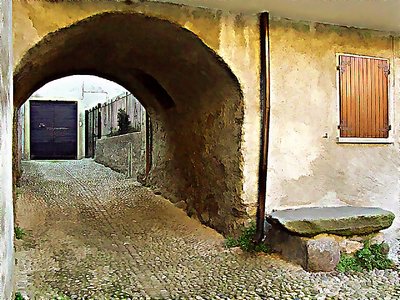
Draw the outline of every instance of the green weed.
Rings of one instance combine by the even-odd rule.
[[[24,300],[25,299],[20,292],[16,292],[15,294],[15,298],[13,299],[18,300]]]
[[[354,256],[348,255],[342,255],[336,269],[340,272],[354,271],[358,272],[364,270],[368,270],[379,269],[381,270],[393,268],[395,263],[387,257],[388,253],[388,246],[386,243],[376,244],[371,245],[369,241],[366,241],[363,248],[357,251]]]
[[[16,226],[14,230],[15,232],[15,238],[19,240],[22,239],[23,239],[23,238],[26,234],[24,230],[25,229],[20,228],[22,227]]]
[[[250,252],[263,252],[267,253],[269,252],[269,248],[264,244],[263,243],[259,244],[255,244],[253,241],[256,231],[256,225],[253,221],[249,226],[244,228],[242,234],[236,239],[232,237],[227,237],[225,241],[225,246],[228,248],[236,247],[240,247],[243,251]]]

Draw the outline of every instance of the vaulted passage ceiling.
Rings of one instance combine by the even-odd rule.
[[[212,89],[220,90],[226,83],[225,79],[237,83],[236,79],[229,69],[213,51],[204,45],[198,37],[189,31],[167,21],[148,17],[139,14],[121,13],[104,13],[88,18],[68,27],[49,34],[41,41],[27,52],[14,72],[15,100],[16,107],[20,105],[36,90],[48,82],[68,75],[79,74],[98,75],[122,84],[141,98],[145,105],[155,109],[161,108],[169,108],[178,104],[182,105]]]

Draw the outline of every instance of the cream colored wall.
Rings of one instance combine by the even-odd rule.
[[[392,37],[387,33],[318,24],[294,22],[275,18],[271,23],[271,130],[268,187],[267,210],[301,206],[330,206],[339,205],[378,206],[393,211],[396,215],[394,230],[400,227],[400,194],[399,173],[400,165],[399,132],[400,108],[396,102],[400,97],[400,38],[394,38],[394,50],[392,46]],[[390,99],[393,110],[391,122],[394,144],[337,144],[338,107],[336,57],[336,53],[346,53],[387,58],[391,62],[390,87]],[[323,138],[326,132],[329,138]]]
[[[59,100],[64,101],[70,101],[77,102],[78,117],[77,118],[78,123],[77,126],[77,159],[82,159],[85,155],[84,150],[85,152],[85,139],[84,141],[85,134],[85,130],[84,126],[85,122],[84,118],[85,118],[83,107],[82,103],[76,99],[62,99],[56,98],[58,99],[43,98],[31,97],[24,105],[24,116],[23,137],[24,141],[22,158],[23,156],[26,160],[30,160],[30,100],[43,101],[48,101],[50,100],[55,101]]]
[[[12,98],[12,57],[11,32],[10,28],[11,20],[11,3],[8,1],[0,0],[0,51],[1,55],[0,60],[0,229],[0,299],[11,299],[13,290],[14,251],[13,246],[14,227],[13,210],[12,179],[12,115],[13,111]]]
[[[247,204],[247,212],[254,216],[257,199],[257,181],[260,121],[259,116],[259,42],[258,17],[254,15],[235,14],[218,10],[206,9],[152,2],[128,4],[115,1],[82,1],[78,2],[62,1],[58,2],[20,1],[14,1],[13,16],[14,50],[15,66],[17,66],[24,54],[47,34],[60,28],[65,27],[90,16],[104,12],[117,11],[141,13],[150,16],[168,20],[181,26],[191,31],[199,37],[206,45],[212,49],[226,62],[240,82],[244,100],[244,120],[242,142],[240,150],[243,157],[241,168],[243,173],[242,194],[243,203]]]

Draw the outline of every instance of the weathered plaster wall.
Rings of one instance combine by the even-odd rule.
[[[6,0],[1,0],[0,3],[0,177],[0,273],[0,299],[11,299],[13,287],[12,276],[14,260],[13,257],[13,222],[12,179],[12,166],[11,162],[12,156],[12,113],[13,111],[11,85],[12,75],[12,59],[11,54],[12,50],[11,39],[11,3]]]
[[[166,31],[156,36],[135,37],[136,43],[141,43],[146,52],[141,53],[137,50],[130,48],[131,53],[120,52],[134,35],[130,35],[113,50],[107,42],[106,33],[90,46],[108,47],[108,56],[100,63],[107,66],[108,60],[116,58],[131,64],[146,64],[147,71],[160,81],[177,104],[175,108],[160,114],[149,94],[129,88],[129,84],[136,81],[129,72],[119,69],[119,74],[124,73],[124,80],[119,82],[136,94],[148,107],[154,121],[154,149],[153,170],[150,177],[150,184],[157,186],[169,197],[187,200],[189,210],[196,210],[202,220],[220,230],[233,230],[236,226],[234,220],[245,219],[247,213],[254,214],[257,197],[257,173],[259,137],[258,94],[259,53],[257,17],[231,14],[220,11],[157,3],[134,3],[130,5],[121,2],[105,1],[60,2],[14,1],[14,49],[16,70],[21,71],[21,60],[28,50],[50,33],[96,14],[107,12],[137,13],[170,21],[192,32],[227,64],[234,76],[221,73],[215,66],[215,61],[202,58],[203,53],[188,43],[181,46],[181,50],[165,51],[162,56],[154,52],[181,42],[185,39],[177,39],[178,34],[173,35],[173,42]],[[50,41],[39,56],[59,60],[55,45],[69,53],[81,53],[80,63],[91,59],[78,48],[73,52],[74,43],[58,37],[52,48]],[[27,70],[45,66],[44,62],[29,63],[25,60]],[[47,71],[60,66],[64,59],[56,63],[48,63]],[[113,38],[128,28],[124,26],[114,29]],[[139,55],[137,61],[131,61],[132,55]],[[93,34],[86,34],[85,38],[94,39]],[[102,70],[111,72],[111,64]],[[84,35],[75,30],[74,37]],[[77,45],[81,46],[86,42],[81,39]],[[97,29],[109,27],[98,24]],[[18,102],[26,100],[17,95]],[[185,47],[190,47],[191,51],[184,51]],[[75,64],[71,57],[69,65]],[[166,143],[157,145],[158,140]],[[69,69],[79,70],[76,66]],[[22,95],[30,93],[26,91]]]
[[[321,205],[326,206],[340,205],[377,206],[394,211],[397,217],[393,229],[400,227],[400,194],[399,173],[400,163],[399,140],[399,129],[400,109],[397,103],[400,96],[400,39],[396,38],[392,49],[392,39],[387,33],[311,23],[302,23],[276,19],[271,22],[271,104],[272,108],[268,192],[268,210],[289,207]],[[338,121],[338,102],[336,76],[336,53],[347,53],[388,58],[392,67],[390,87],[390,99],[393,110],[391,122],[394,144],[338,144],[336,140]],[[326,132],[328,137],[324,138]]]
[[[131,177],[136,179],[145,173],[145,146],[144,132],[135,132],[113,137],[103,137],[96,142],[95,161],[100,163],[112,169],[128,175],[129,163],[131,164],[132,175]]]

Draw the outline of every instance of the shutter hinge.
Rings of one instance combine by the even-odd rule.
[[[337,67],[336,65],[336,69],[342,73],[344,73],[346,71],[346,67],[349,66],[350,66],[351,62],[350,64],[350,61],[343,61],[345,62],[341,62]]]
[[[337,129],[344,131],[350,131],[353,129],[349,127],[344,123],[346,122],[342,121],[341,124],[340,123],[337,127]]]
[[[383,69],[384,74],[387,76],[390,74],[390,65],[385,61],[386,62],[382,62],[378,63],[378,68]]]
[[[392,130],[392,129],[391,125],[389,125],[383,128],[377,129],[382,132],[387,132],[391,130]]]

